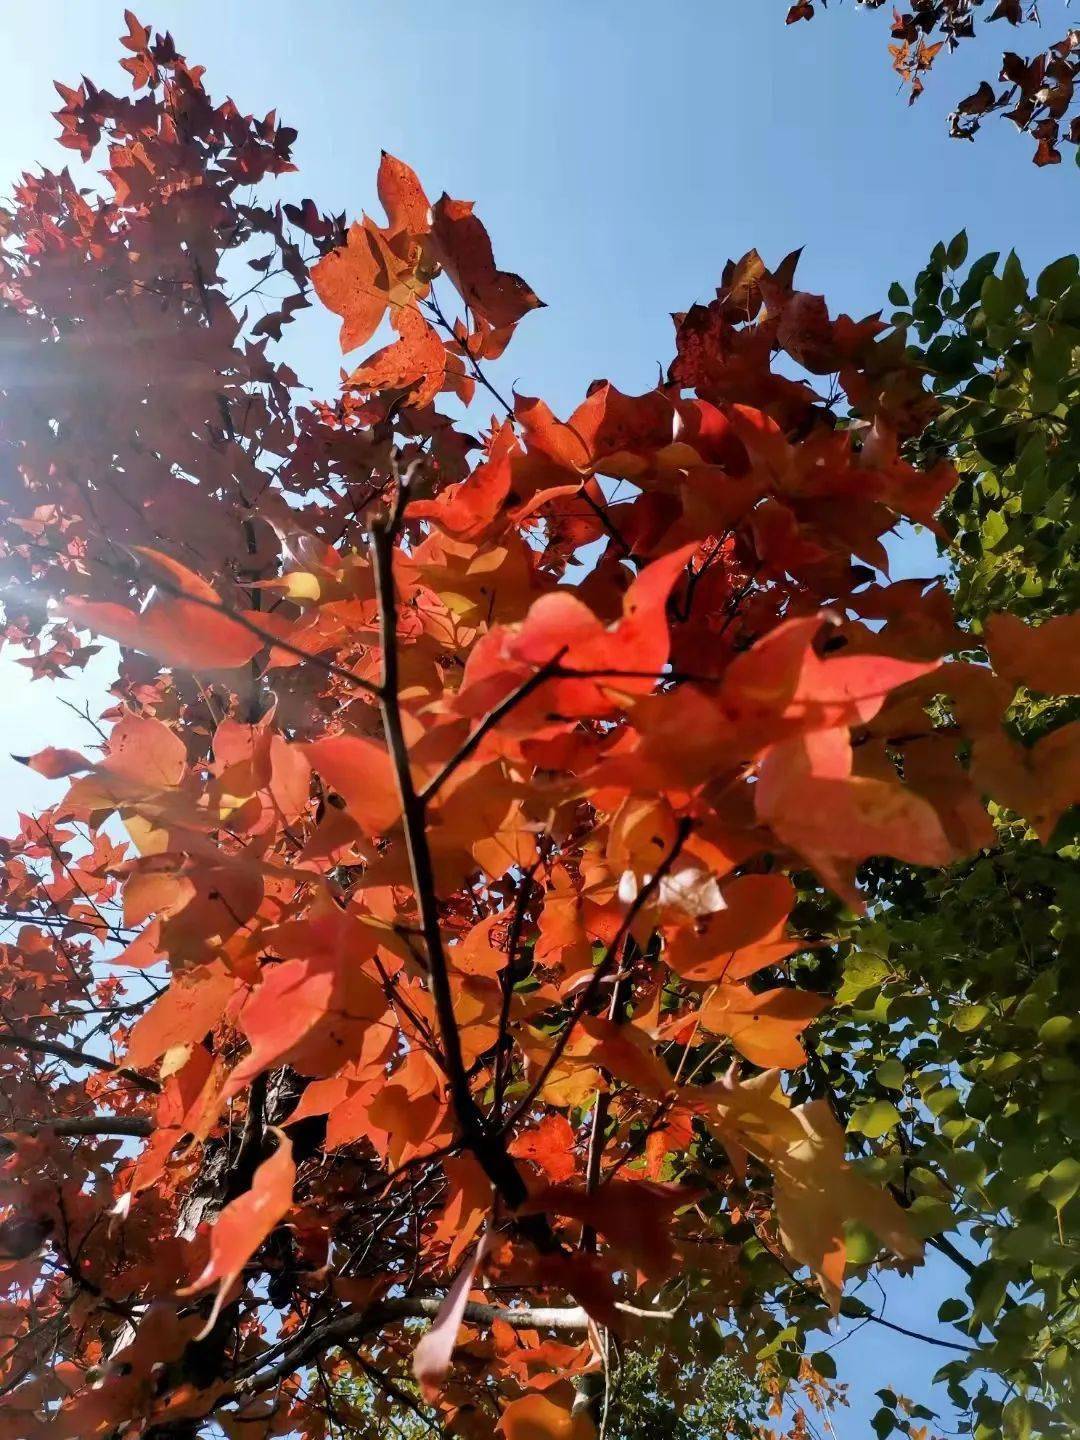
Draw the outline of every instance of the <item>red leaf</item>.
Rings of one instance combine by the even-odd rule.
[[[432,209],[431,250],[462,297],[480,319],[497,329],[515,323],[531,310],[543,304],[519,275],[496,270],[490,238],[484,226],[473,213],[473,202],[452,200],[444,193]]]

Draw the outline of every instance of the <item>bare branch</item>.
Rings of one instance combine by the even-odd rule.
[[[0,1047],[7,1046],[23,1049],[29,1052],[51,1055],[77,1067],[90,1067],[109,1072],[150,1093],[160,1093],[161,1086],[158,1082],[135,1071],[61,1042],[12,1031],[0,1031]]]
[[[153,1133],[156,1128],[155,1123],[147,1117],[108,1115],[97,1116],[19,1120],[0,1122],[0,1133],[30,1134],[49,1133],[57,1136],[72,1137],[113,1136],[146,1137]]]

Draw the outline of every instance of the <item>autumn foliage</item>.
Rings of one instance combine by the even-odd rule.
[[[910,11],[890,5],[889,57],[910,104],[924,92],[926,79],[940,57],[987,36],[985,26],[991,22],[1004,22],[994,28],[1006,36],[1026,37],[1034,26],[1040,48],[1030,55],[1006,47],[1000,56],[999,71],[980,81],[974,92],[959,99],[947,117],[950,137],[973,142],[987,116],[1001,115],[1034,140],[1033,162],[1040,167],[1062,162],[1061,144],[1080,145],[1080,113],[1076,105],[1077,80],[1080,75],[1080,31],[1069,23],[1068,7],[1052,0],[915,0]],[[786,11],[787,25],[815,18],[815,0],[795,0]],[[868,9],[884,8],[885,0],[856,0]],[[828,0],[816,0],[821,9],[827,8]],[[1048,43],[1044,20],[1053,38]]]
[[[2,905],[21,926],[0,957],[3,1331],[0,1437],[194,1437],[213,1421],[229,1436],[325,1435],[341,1371],[367,1375],[387,1403],[410,1403],[412,1376],[458,1434],[588,1440],[589,1406],[571,1408],[618,1339],[663,1339],[756,1303],[753,1276],[717,1219],[734,1216],[834,1308],[844,1285],[846,1224],[877,1235],[882,1264],[918,1265],[922,1248],[898,1199],[847,1158],[843,1129],[807,1070],[803,1036],[830,999],[798,978],[820,937],[799,926],[796,887],[822,886],[859,908],[859,864],[873,855],[939,867],[989,842],[988,798],[1010,805],[1046,835],[1080,792],[1080,722],[1025,750],[1001,723],[1019,685],[1075,684],[1076,621],[994,623],[986,662],[969,660],[941,583],[888,581],[883,537],[903,519],[931,526],[953,471],[913,468],[899,450],[935,413],[922,375],[880,320],[837,317],[795,285],[796,256],[770,269],[755,252],[726,267],[715,297],[675,317],[674,358],[664,384],[635,396],[598,381],[565,420],[536,397],[498,394],[487,373],[540,300],[522,278],[500,268],[471,202],[430,197],[406,163],[384,154],[377,177],[385,218],[352,222],[263,193],[290,165],[292,130],[209,99],[199,69],[129,16],[125,62],[134,95],[62,86],[62,143],[105,174],[90,190],[66,172],[23,177],[3,220],[0,498],[8,640],[27,646],[42,683],[80,666],[107,639],[122,647],[114,704],[88,753],[45,749],[26,763],[66,783],[56,804],[5,842]],[[369,346],[386,320],[389,342],[348,362],[339,394],[313,403],[274,345],[313,301],[340,316],[343,351]]]

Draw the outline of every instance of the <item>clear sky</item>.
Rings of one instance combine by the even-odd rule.
[[[600,375],[628,390],[645,390],[672,356],[670,312],[711,296],[725,260],[756,245],[768,262],[805,245],[800,282],[827,295],[833,309],[861,314],[883,307],[889,281],[911,279],[935,242],[967,226],[974,254],[1016,247],[1029,272],[1075,247],[1080,185],[1069,146],[1061,166],[1040,172],[1030,162],[1031,142],[993,118],[974,145],[948,140],[944,120],[950,104],[995,71],[1002,26],[940,65],[921,101],[909,111],[888,66],[886,16],[836,5],[807,25],[784,27],[785,0],[369,0],[160,0],[136,7],[141,21],[172,30],[181,51],[208,68],[208,88],[259,114],[273,108],[300,131],[297,174],[282,187],[286,199],[312,194],[323,209],[377,212],[374,179],[381,147],[414,165],[430,193],[475,199],[502,266],[522,273],[550,307],[526,318],[497,377],[566,411]],[[117,65],[123,6],[97,0],[35,0],[5,7],[0,75],[0,189],[35,162],[64,163],[55,136],[53,78],[76,84],[81,73],[116,91],[129,82]],[[0,656],[0,833],[20,807],[46,804],[50,790],[6,755],[93,739],[55,698],[30,697],[20,667]],[[924,1398],[929,1378],[949,1355],[868,1325],[836,1352],[842,1378],[852,1383],[853,1408],[832,1417],[837,1440],[862,1440],[882,1384]],[[288,358],[315,389],[326,393],[337,380],[336,320],[312,310],[286,332]],[[889,1284],[889,1317],[916,1328],[934,1330],[937,1302],[955,1289],[953,1279],[935,1265],[932,1286]],[[99,708],[108,665],[66,692]],[[898,568],[925,574],[927,549],[905,541]]]

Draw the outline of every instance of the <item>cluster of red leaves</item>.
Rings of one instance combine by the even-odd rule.
[[[676,318],[676,356],[666,383],[638,397],[598,383],[567,421],[521,394],[475,437],[435,403],[468,398],[537,297],[521,279],[496,268],[487,234],[465,201],[429,201],[409,167],[385,155],[378,175],[386,227],[249,201],[249,186],[289,169],[291,132],[208,100],[199,71],[132,18],[126,40],[136,99],[64,89],[64,140],[86,158],[108,147],[101,196],[49,172],[18,185],[0,270],[0,500],[9,638],[28,646],[43,676],[82,662],[86,629],[125,647],[99,755],[46,749],[27,763],[72,783],[58,804],[5,843],[1,901],[19,936],[0,953],[2,1091],[0,1437],[191,1436],[212,1419],[230,1436],[321,1435],[348,1410],[336,1378],[359,1372],[396,1403],[415,1356],[408,1319],[435,1318],[414,1362],[424,1392],[462,1435],[587,1437],[590,1423],[570,1413],[571,1381],[601,1363],[605,1333],[730,1312],[757,1297],[715,1217],[739,1217],[837,1304],[844,1276],[844,1224],[858,1220],[904,1261],[919,1258],[902,1209],[852,1167],[826,1101],[793,1104],[780,1073],[804,1065],[803,1034],[827,1001],[793,982],[792,871],[809,871],[857,906],[856,866],[873,854],[938,866],[990,839],[984,798],[995,794],[1047,832],[1080,790],[1080,725],[1025,751],[1001,725],[1017,684],[1056,685],[1074,632],[1002,623],[990,636],[997,672],[949,658],[963,642],[940,584],[885,582],[882,537],[904,517],[929,525],[952,473],[915,471],[898,453],[933,408],[897,340],[794,289],[794,258],[771,272],[755,253],[728,267],[715,299]],[[309,277],[351,347],[369,340],[386,312],[399,338],[354,369],[336,401],[305,408],[269,343],[307,302]],[[253,323],[242,307],[275,279],[289,288]]]
[[[1080,114],[1072,113],[1080,65],[1080,31],[1070,27],[1060,38],[1029,59],[1009,50],[1004,53],[997,85],[984,79],[973,93],[960,101],[949,117],[949,133],[953,138],[973,140],[984,116],[995,111],[1002,111],[1020,130],[1031,134],[1037,144],[1033,162],[1039,166],[1061,163],[1059,143],[1063,135],[1069,144],[1080,145]],[[943,49],[955,50],[960,42],[976,38],[976,14],[985,0],[923,0],[910,11],[892,10],[892,43],[889,47],[894,69],[908,91],[910,104],[924,91],[923,78]],[[1014,28],[1026,23],[1042,24],[1041,6],[1032,0],[994,0],[985,18],[989,21],[1005,20]],[[808,0],[799,0],[787,10],[787,24],[814,18],[815,6]],[[885,0],[859,0],[870,8],[879,8]]]

